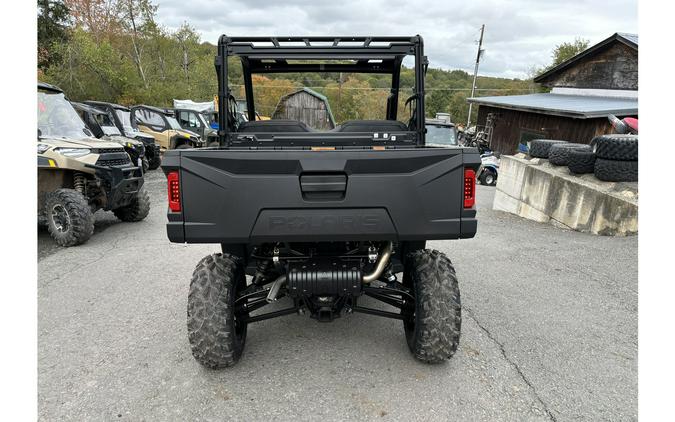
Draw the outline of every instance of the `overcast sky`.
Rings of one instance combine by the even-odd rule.
[[[582,37],[596,43],[617,32],[638,33],[637,14],[637,0],[617,0],[610,2],[598,0],[573,1],[565,0],[512,0],[508,1],[486,0],[443,1],[383,0],[274,0],[221,1],[215,0],[155,0],[158,5],[158,22],[170,29],[178,28],[185,20],[200,33],[203,41],[214,43],[223,32],[229,35],[422,35],[425,41],[425,51],[432,67],[473,71],[480,25],[486,24],[484,44],[486,52],[481,64],[479,74],[515,78],[525,78],[530,68],[550,63],[552,50],[556,44]]]

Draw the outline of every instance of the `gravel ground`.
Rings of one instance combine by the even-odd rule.
[[[140,223],[121,223],[110,213],[97,212],[96,233],[86,245],[66,249],[55,246],[44,229],[38,231],[38,337],[38,399],[40,420],[369,420],[637,420],[637,237],[620,238],[600,237],[554,228],[490,209],[495,188],[480,186],[478,192],[479,230],[472,240],[430,242],[429,246],[444,251],[456,264],[464,307],[461,345],[455,357],[445,364],[432,366],[419,363],[409,354],[400,322],[362,314],[349,315],[329,324],[320,324],[306,316],[287,316],[250,325],[244,356],[236,367],[220,371],[205,370],[191,357],[185,326],[187,289],[192,270],[200,258],[218,249],[212,245],[180,245],[168,243],[165,233],[165,180],[160,171],[153,171],[145,181],[154,205],[148,218]]]

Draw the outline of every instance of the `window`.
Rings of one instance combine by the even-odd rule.
[[[201,123],[198,117],[196,112],[181,111],[177,113],[177,119],[181,127],[188,128],[201,128]]]
[[[163,114],[161,114],[153,110],[143,108],[135,109],[134,115],[136,120],[138,124],[143,125],[148,127],[154,131],[161,131],[166,130],[166,122]]]
[[[426,144],[431,145],[457,145],[455,126],[428,124],[426,124],[427,133],[426,136]]]

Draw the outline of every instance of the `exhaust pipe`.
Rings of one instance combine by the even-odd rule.
[[[276,301],[280,288],[286,283],[287,277],[286,275],[282,275],[276,279],[272,284],[265,300],[269,303]]]
[[[362,283],[368,284],[379,279],[384,271],[389,261],[393,251],[393,242],[387,242],[379,255],[375,265],[374,271],[368,274],[362,276]],[[281,287],[287,283],[287,275],[281,275],[274,281],[273,281],[265,301],[269,303],[276,301]]]
[[[363,283],[368,284],[379,279],[387,265],[391,256],[393,250],[393,246],[392,242],[387,242],[380,255],[377,260],[375,268],[373,272],[369,274],[364,275],[362,279]]]

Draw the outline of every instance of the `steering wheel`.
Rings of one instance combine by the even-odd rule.
[[[234,96],[230,94],[228,98],[228,109],[227,111],[228,127],[233,129],[235,132],[238,128],[238,121],[236,117],[237,113],[237,105],[236,100]]]

